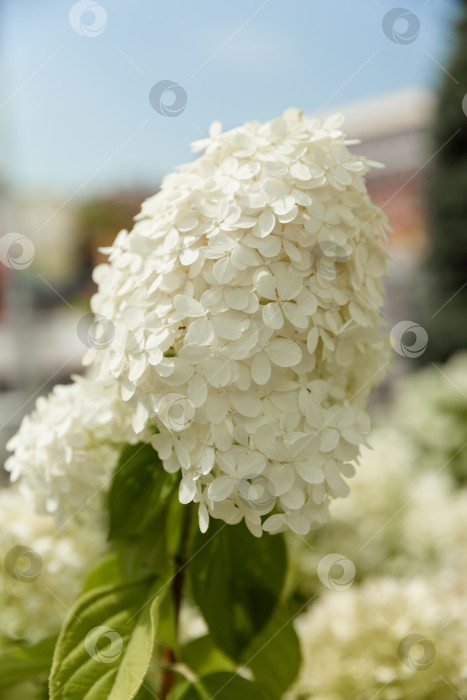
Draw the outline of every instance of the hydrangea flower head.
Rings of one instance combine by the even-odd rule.
[[[0,558],[2,562],[0,569],[0,651],[7,640],[13,640],[33,643],[58,633],[68,608],[80,591],[82,577],[108,549],[105,523],[89,512],[79,521],[70,522],[64,530],[57,531],[55,519],[49,515],[42,516],[33,513],[28,502],[15,486],[0,489]]]
[[[97,364],[103,377],[112,376],[118,383],[122,399],[131,407],[133,431],[139,435],[150,422],[160,431],[151,440],[168,472],[181,470],[180,501],[199,503],[200,529],[206,530],[210,515],[234,523],[244,519],[255,536],[288,528],[302,535],[328,518],[328,500],[348,494],[345,478],[354,472],[351,465],[369,428],[364,399],[387,365],[387,342],[380,325],[381,279],[385,272],[385,254],[376,240],[384,233],[385,217],[370,201],[363,178],[370,164],[349,151],[338,114],[322,123],[289,109],[282,117],[266,123],[251,122],[223,134],[219,123],[212,125],[209,138],[193,145],[205,154],[164,178],[160,192],[144,203],[132,232],[122,231],[109,250],[109,263],[95,269],[98,291],[92,302],[93,311],[110,320],[116,331],[109,348],[90,351],[86,361]]]
[[[450,685],[465,696],[467,685],[466,673],[467,653],[462,642],[467,632],[467,619],[464,612],[467,601],[463,580],[454,567],[429,576],[397,579],[389,577],[371,578],[361,585],[354,585],[346,590],[328,591],[302,615],[298,617],[296,624],[301,643],[303,662],[298,682],[290,694],[291,700],[318,698],[322,700],[341,700],[354,697],[370,698],[374,696],[386,700],[409,698],[413,700],[443,700],[446,696],[444,679],[449,679]]]
[[[55,386],[49,396],[38,398],[34,411],[23,419],[20,429],[7,444],[7,448],[15,453],[6,460],[5,469],[10,472],[11,482],[18,482],[18,488],[26,499],[34,502],[37,511],[42,514],[54,514],[57,520],[63,524],[69,516],[78,514],[86,504],[95,505],[100,503],[98,496],[110,483],[112,470],[117,463],[122,442],[136,442],[137,438],[131,428],[132,410],[121,400],[116,383],[108,380],[97,381],[93,378],[76,376],[72,384]]]

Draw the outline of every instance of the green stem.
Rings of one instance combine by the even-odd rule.
[[[180,612],[183,594],[187,561],[187,556],[194,503],[183,507],[183,518],[182,529],[177,552],[175,556],[175,573],[173,577],[171,586],[174,605],[175,631],[178,640],[178,632]],[[175,651],[167,645],[163,650],[162,659],[164,666],[162,673],[161,688],[161,700],[167,700],[169,694],[175,683],[175,676],[170,666],[177,661]]]

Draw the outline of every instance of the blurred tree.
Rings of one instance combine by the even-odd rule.
[[[98,252],[98,246],[110,246],[118,233],[122,228],[132,229],[134,218],[141,208],[142,201],[155,192],[140,191],[120,193],[109,197],[96,199],[85,202],[77,211],[78,227],[83,237],[83,249],[88,260],[90,269],[103,261],[107,258]]]
[[[433,152],[439,151],[434,161],[428,195],[430,247],[426,267],[428,278],[428,299],[425,325],[429,338],[427,352],[420,358],[426,361],[444,361],[456,350],[467,347],[467,108],[467,0],[460,0],[461,12],[454,31],[452,53],[438,95],[439,101],[433,129]]]

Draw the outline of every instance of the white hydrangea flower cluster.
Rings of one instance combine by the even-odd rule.
[[[32,643],[57,633],[70,606],[80,591],[84,574],[106,550],[106,527],[88,513],[82,521],[70,523],[63,532],[57,532],[55,519],[51,516],[36,515],[32,512],[28,502],[15,486],[0,490],[0,598],[0,643],[10,640],[21,640]],[[22,555],[26,549],[32,553]]]
[[[300,538],[289,537],[288,543],[292,566],[291,585],[307,598],[322,587],[316,570],[321,559],[331,552],[340,552],[352,561],[360,577],[383,575],[409,576],[419,574],[430,574],[450,566],[459,573],[467,574],[467,554],[465,546],[465,534],[467,527],[467,489],[456,489],[448,468],[435,472],[426,471],[425,463],[406,436],[389,424],[386,417],[385,424],[372,431],[369,438],[372,448],[363,447],[352,485],[352,498],[336,500],[331,507],[332,525],[314,533],[308,544]]]
[[[421,457],[420,461],[421,467],[439,470],[444,464],[459,483],[465,484],[467,480],[467,455],[466,432],[467,396],[467,352],[460,351],[441,366],[429,366],[402,380],[396,388],[394,404],[389,417],[396,427],[411,440]]]
[[[17,483],[24,496],[33,501],[39,513],[53,513],[58,521],[63,523],[66,517],[77,512],[105,486],[118,459],[122,442],[136,442],[137,438],[131,428],[132,410],[121,400],[116,383],[88,377],[75,376],[72,384],[55,386],[49,397],[40,397],[33,412],[24,418],[18,432],[7,444],[7,448],[15,453],[6,460],[5,469],[10,472],[11,481]]]
[[[90,350],[86,362],[98,364],[102,377],[113,376],[120,384],[122,398],[133,409],[133,430],[139,434],[151,421],[160,431],[152,440],[168,472],[182,471],[180,501],[199,503],[200,528],[207,529],[210,514],[233,524],[243,519],[254,535],[290,529],[302,535],[328,518],[328,500],[348,494],[345,478],[355,471],[348,463],[355,458],[369,428],[364,399],[387,365],[387,342],[380,327],[381,279],[385,273],[386,256],[376,239],[384,233],[385,217],[369,200],[363,178],[371,163],[352,154],[342,131],[340,114],[322,122],[305,117],[297,110],[288,110],[283,117],[266,123],[250,122],[225,134],[215,122],[207,139],[194,145],[205,154],[165,178],[160,192],[145,202],[131,232],[122,231],[109,251],[109,263],[94,270],[99,289],[92,302],[93,311],[112,321],[116,336],[107,349]]]
[[[451,696],[465,697],[467,690],[467,651],[464,640],[467,633],[467,596],[463,579],[453,571],[444,571],[434,577],[406,579],[376,578],[343,591],[329,591],[303,615],[297,619],[296,626],[301,642],[303,657],[302,670],[294,691],[287,695],[287,699],[342,700],[377,697],[383,700],[427,700],[443,700]]]

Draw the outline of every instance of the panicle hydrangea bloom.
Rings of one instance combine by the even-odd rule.
[[[345,496],[349,490],[344,478],[353,474],[349,461],[355,458],[370,426],[364,403],[371,386],[382,376],[387,362],[387,342],[380,327],[381,285],[387,258],[376,239],[384,233],[385,216],[370,200],[363,180],[370,163],[348,151],[339,114],[322,123],[293,109],[269,123],[250,122],[225,134],[215,122],[208,138],[194,145],[205,154],[164,178],[160,192],[145,202],[132,232],[122,231],[109,250],[109,263],[95,269],[98,290],[91,307],[115,325],[115,336],[108,349],[90,351],[85,361],[98,363],[103,378],[111,374],[120,384],[122,398],[134,409],[133,428],[137,434],[151,421],[160,432],[151,440],[169,473],[181,469],[180,501],[199,503],[200,528],[206,530],[210,515],[234,523],[244,519],[254,535],[288,529],[304,534],[327,519],[329,498]]]
[[[59,522],[79,510],[105,486],[118,459],[121,443],[138,441],[131,427],[132,410],[121,400],[116,382],[96,380],[90,377],[75,376],[72,384],[55,386],[49,396],[38,398],[34,412],[24,418],[18,432],[7,444],[7,448],[14,453],[5,462],[5,469],[10,472],[11,480],[19,483],[19,488],[26,498],[34,502],[38,511],[42,513],[54,513]]]
[[[83,575],[106,550],[106,527],[88,513],[81,521],[70,523],[62,532],[57,532],[55,519],[51,515],[42,516],[33,513],[28,503],[15,486],[0,490],[0,559],[3,564],[0,568],[0,645],[9,640],[20,640],[33,643],[58,632],[69,607],[81,590]],[[32,551],[33,559],[26,555],[20,557],[17,553],[21,547]],[[28,575],[24,577],[24,571],[29,571]]]
[[[408,579],[376,578],[342,591],[329,591],[303,615],[296,620],[296,627],[300,638],[303,655],[302,670],[294,691],[286,699],[341,700],[378,697],[382,700],[441,700],[453,696],[465,697],[467,690],[467,650],[465,644],[467,629],[467,596],[463,580],[452,569],[431,577]],[[416,635],[421,644],[408,635]]]

